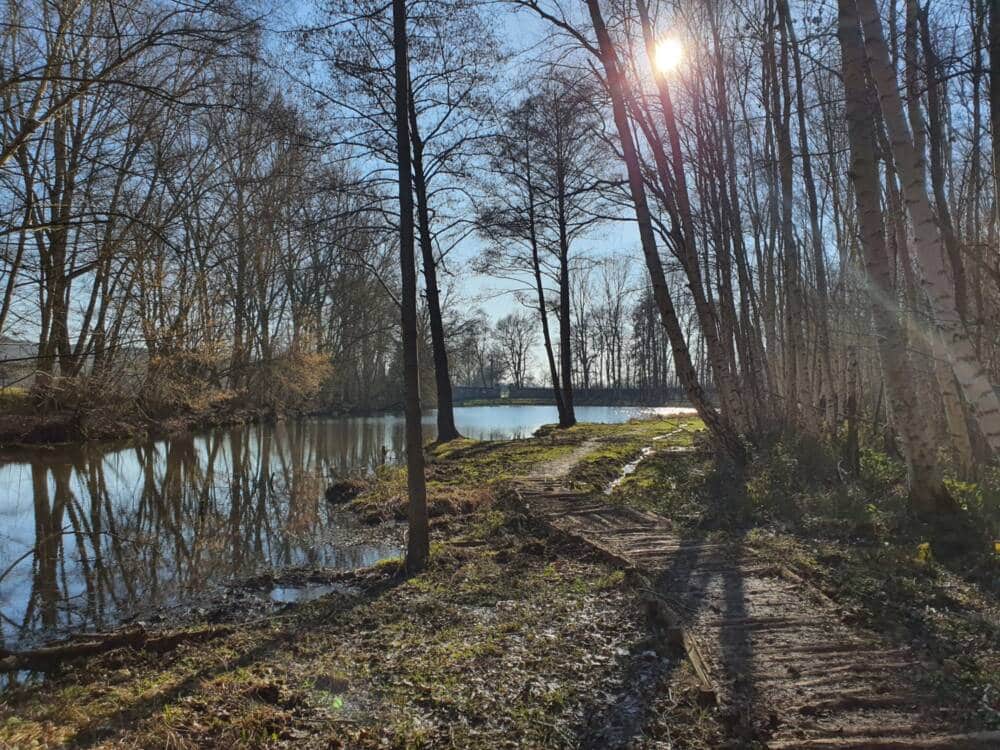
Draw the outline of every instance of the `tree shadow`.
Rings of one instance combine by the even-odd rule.
[[[687,657],[676,633],[651,606],[647,612],[645,633],[634,645],[617,695],[609,702],[595,701],[584,709],[583,715],[590,717],[577,731],[579,746],[589,750],[627,748],[644,735],[657,710],[657,703]],[[650,594],[664,601],[676,617],[681,628],[691,628],[710,607],[719,620],[746,622],[748,615],[745,586],[741,570],[742,546],[738,538],[724,552],[708,542],[706,532],[697,530],[683,536],[668,566],[656,575]],[[737,626],[720,628],[720,641],[716,651],[722,659],[710,676],[720,693],[722,728],[726,735],[738,739],[749,740],[759,733],[752,726],[756,696],[751,629]],[[714,702],[712,695],[702,693],[697,698],[702,704]]]
[[[114,738],[124,730],[137,725],[164,708],[195,692],[203,684],[226,673],[241,669],[266,660],[285,646],[293,643],[303,630],[312,630],[321,626],[332,617],[345,615],[356,608],[369,606],[407,579],[398,574],[367,588],[359,595],[343,600],[330,607],[318,607],[306,617],[296,621],[295,626],[279,630],[253,648],[222,663],[196,671],[169,689],[152,696],[124,705],[114,714],[93,719],[64,741],[66,747],[90,748]]]

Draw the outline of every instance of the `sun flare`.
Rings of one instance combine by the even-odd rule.
[[[658,42],[655,51],[655,65],[657,72],[664,73],[668,73],[673,71],[680,65],[683,59],[684,49],[680,41],[672,37],[666,37]]]

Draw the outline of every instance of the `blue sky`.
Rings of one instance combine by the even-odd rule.
[[[449,254],[443,274],[438,275],[448,301],[467,315],[479,307],[494,321],[511,312],[525,310],[511,292],[516,288],[526,288],[516,282],[476,275],[471,269],[471,262],[481,254],[484,242],[473,234],[468,237]],[[559,59],[561,46],[568,45],[575,48],[576,43],[551,37],[551,25],[529,10],[498,1],[487,11],[496,24],[494,28],[503,46],[513,57],[508,69],[513,78],[517,70],[530,70],[534,61]],[[633,272],[636,285],[644,281],[637,228],[626,213],[626,220],[600,225],[589,236],[576,240],[570,253],[578,259],[584,255],[594,258],[623,253],[633,258]],[[307,24],[312,19],[317,4],[312,0],[294,0],[284,3],[274,0],[261,0],[265,3],[274,2],[267,14],[268,30],[277,31]],[[545,359],[540,336],[532,356],[532,373],[539,382],[547,382],[544,367]],[[524,92],[511,87],[509,95],[512,100],[519,99]],[[579,20],[583,29],[587,19],[581,16]],[[582,5],[569,8],[582,12]],[[279,41],[274,49],[281,50]]]
[[[502,21],[502,31],[498,32],[502,44],[515,55],[513,66],[530,67],[533,60],[542,58],[552,60],[554,50],[561,43],[552,39],[550,24],[528,9],[516,9],[509,4],[500,2],[495,5],[498,21]],[[574,253],[596,257],[625,252],[635,260],[639,259],[637,229],[633,221],[621,221],[597,227],[591,235],[578,241],[573,249]],[[501,293],[513,286],[494,279],[464,275],[461,292],[469,297],[482,300],[481,306],[494,319],[514,310],[523,309],[510,295]],[[460,249],[460,257],[467,261],[479,253],[482,243],[476,239],[470,239]],[[540,353],[536,353],[536,365],[541,363]]]
[[[473,274],[469,267],[472,260],[480,254],[483,244],[478,237],[473,236],[464,240],[449,256],[445,274],[441,280],[451,295],[458,295],[467,307],[481,307],[493,320],[521,307],[509,292],[516,284]],[[514,55],[508,70],[529,69],[534,59],[551,59],[560,42],[552,40],[549,24],[532,11],[503,2],[497,2],[486,11],[496,19],[496,28],[500,44]],[[590,237],[579,240],[573,248],[575,254],[585,253],[594,256],[625,252],[637,259],[638,235],[633,222],[623,221],[598,227]],[[267,14],[269,29],[276,30],[291,28],[308,22],[315,6],[311,0],[293,0],[293,2],[275,4]],[[512,99],[520,93],[515,90],[510,92]]]

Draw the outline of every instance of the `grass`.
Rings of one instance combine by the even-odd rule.
[[[576,549],[534,533],[527,518],[490,508],[455,523],[449,538],[435,542],[428,570],[412,579],[398,579],[387,565],[358,579],[359,594],[336,594],[298,607],[285,617],[253,624],[223,641],[180,649],[157,660],[122,651],[90,661],[42,686],[9,691],[0,707],[0,747],[54,747],[75,742],[101,747],[294,747],[298,748],[573,747],[599,729],[629,693],[637,669],[667,669],[652,652],[643,607],[622,574]],[[698,705],[694,680],[682,667],[672,676],[673,691],[653,691],[643,734],[651,739],[687,737],[691,747],[717,747],[719,729]]]
[[[601,491],[619,476],[624,466],[640,457],[645,448],[655,446],[657,451],[681,448],[693,448],[703,430],[703,425],[697,417],[672,417],[673,418],[636,421],[621,425],[578,425],[570,430],[596,443],[596,448],[572,469],[569,476],[573,484],[594,491]]]
[[[9,386],[5,387],[0,387],[0,413],[5,414],[26,414],[31,412],[33,406],[29,391],[25,388],[16,386]]]
[[[673,419],[618,425],[583,425],[564,431],[546,429],[530,440],[505,442],[458,441],[428,447],[428,484],[435,524],[430,565],[423,574],[401,579],[398,561],[387,561],[349,579],[356,589],[296,606],[276,617],[246,624],[231,635],[208,644],[186,645],[159,658],[121,650],[81,663],[43,684],[9,690],[0,701],[0,748],[54,747],[75,743],[105,748],[286,747],[304,748],[545,747],[604,746],[601,731],[623,724],[625,707],[641,706],[641,741],[696,748],[721,746],[727,734],[718,714],[699,705],[696,684],[685,665],[660,658],[636,590],[626,576],[569,542],[546,537],[531,519],[493,499],[504,482],[548,461],[564,460],[585,443],[594,451],[571,469],[571,482],[597,494],[650,444],[658,446],[607,499],[668,515],[679,531],[708,531],[720,541],[737,539],[762,560],[789,567],[838,602],[850,617],[933,665],[934,686],[983,726],[997,725],[1000,684],[1000,610],[996,601],[997,560],[981,553],[956,561],[941,562],[906,516],[898,464],[878,452],[865,452],[862,476],[845,483],[824,447],[776,444],[760,452],[740,480],[718,468],[707,451],[675,451],[700,445],[698,421]],[[377,517],[396,514],[406,490],[403,472],[386,468],[356,505]],[[997,508],[991,483],[960,487],[968,511],[983,528],[993,529]]]
[[[594,449],[572,469],[568,479],[582,488],[601,489],[618,476],[622,465],[638,456],[643,448],[661,436],[670,435],[670,439],[656,442],[663,447],[691,445],[702,428],[700,421],[689,416],[631,422],[623,425],[601,424],[581,424],[563,431],[547,425],[529,439],[506,441],[482,441],[463,439],[426,446],[428,512],[434,519],[469,512],[489,503],[500,486],[513,478],[526,475],[540,465],[566,458],[587,441]],[[350,507],[368,522],[407,518],[406,468],[386,466],[379,469],[369,489],[352,501]]]
[[[441,444],[431,444],[426,448],[428,510],[432,518],[468,513],[487,504],[493,499],[496,488],[503,482],[528,473],[538,464],[569,456],[581,440],[560,435],[514,441],[480,441],[461,439]],[[385,466],[378,470],[368,490],[352,501],[350,507],[368,522],[375,522],[406,519],[408,498],[405,467]]]
[[[42,684],[8,690],[0,703],[0,747],[55,747],[73,743],[99,747],[279,747],[366,748],[471,747],[574,747],[622,721],[617,713],[635,705],[636,684],[663,686],[639,696],[646,712],[638,732],[652,741],[672,741],[695,747],[718,747],[723,731],[699,703],[697,684],[686,666],[659,658],[640,598],[624,574],[567,541],[547,538],[530,519],[491,499],[500,484],[547,461],[564,459],[589,440],[608,458],[677,424],[673,422],[617,426],[583,425],[568,431],[546,431],[530,440],[501,443],[462,441],[428,447],[429,489],[438,518],[428,570],[408,579],[400,578],[398,561],[388,561],[352,578],[356,593],[338,593],[300,605],[279,616],[245,624],[235,633],[212,643],[185,645],[159,658],[123,650],[82,662]],[[386,468],[359,504],[373,512],[396,507],[404,474]]]
[[[992,472],[980,484],[950,483],[967,514],[966,527],[980,530],[968,536],[969,548],[963,555],[940,559],[929,527],[909,514],[905,496],[905,471],[899,462],[871,448],[863,451],[861,476],[843,479],[837,470],[835,455],[829,447],[804,441],[793,444],[780,442],[759,451],[741,481],[722,472],[709,455],[653,455],[615,489],[611,500],[672,517],[679,531],[707,531],[741,545],[768,562],[789,567],[842,606],[849,616],[895,645],[916,649],[930,668],[933,685],[949,703],[962,706],[983,726],[1000,726],[1000,556],[984,539],[996,539],[1000,525],[1000,490]]]

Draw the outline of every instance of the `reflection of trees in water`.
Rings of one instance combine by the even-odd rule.
[[[323,490],[330,476],[379,464],[387,451],[399,450],[399,428],[393,421],[377,420],[357,423],[321,421],[301,421],[218,430],[202,436],[182,436],[111,453],[76,450],[39,458],[30,465],[36,549],[8,573],[14,578],[0,582],[6,594],[3,631],[17,638],[44,631],[107,626],[118,612],[133,611],[144,605],[166,603],[206,588],[210,584],[268,566],[315,564],[354,567],[371,561],[371,549],[323,545],[329,526]]]

